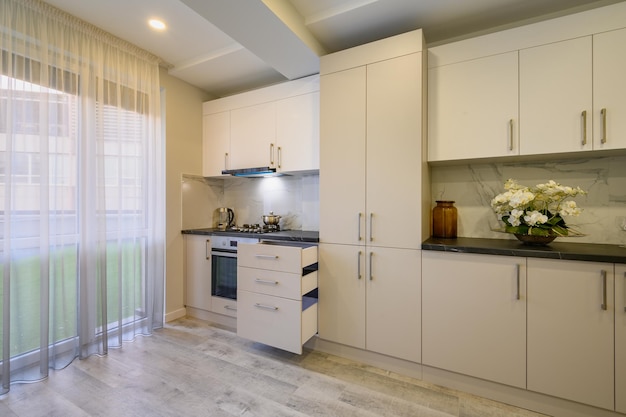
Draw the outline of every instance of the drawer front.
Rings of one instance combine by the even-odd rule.
[[[295,353],[302,353],[301,330],[301,302],[283,298],[254,293],[238,289],[238,308],[237,335],[251,340],[272,346]]]
[[[261,269],[238,266],[237,273],[237,288],[243,290],[298,300],[301,298],[301,288],[302,278],[300,274],[274,271]]]
[[[303,267],[317,262],[317,247],[313,246],[304,248],[295,246],[286,246],[270,244],[262,244],[242,244],[238,246],[238,265],[247,267],[295,273],[301,274]]]
[[[237,308],[238,304],[236,300],[227,299],[222,297],[217,297],[213,296],[211,302],[211,312],[217,313],[232,317],[237,317]]]

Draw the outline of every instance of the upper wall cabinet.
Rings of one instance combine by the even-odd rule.
[[[590,36],[521,50],[520,55],[520,154],[525,155],[592,150],[591,129],[592,95],[592,43]]]
[[[626,29],[622,29],[598,34],[593,36],[593,63],[594,75],[593,79],[594,103],[593,125],[594,135],[593,143],[594,149],[609,149],[626,148],[626,76],[626,47]]]
[[[429,161],[433,161],[503,156],[519,154],[518,137],[518,53],[518,51],[432,68],[428,75],[429,89],[428,102],[429,132]]]
[[[274,168],[278,171],[309,171],[319,169],[319,75],[309,77],[203,103],[203,176],[222,176],[222,170],[259,167],[267,167]]]
[[[576,152],[626,148],[626,79],[622,75],[626,70],[626,2],[521,27],[435,47],[429,49],[429,161],[440,161],[547,154],[570,154]]]

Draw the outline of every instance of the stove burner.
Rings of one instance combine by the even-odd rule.
[[[241,226],[236,226],[230,229],[230,231],[238,232],[251,233],[267,233],[276,232],[280,231],[280,225],[269,225],[249,224],[245,224]]]

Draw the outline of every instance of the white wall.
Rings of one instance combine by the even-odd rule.
[[[160,82],[165,91],[166,131],[166,287],[166,304],[165,309],[167,321],[180,317],[185,314],[184,303],[184,268],[182,228],[182,203],[181,180],[183,172],[201,174],[202,170],[202,103],[213,98],[207,93],[167,74],[163,68],[160,72]]]

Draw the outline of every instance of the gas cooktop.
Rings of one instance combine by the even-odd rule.
[[[279,225],[271,225],[249,224],[245,224],[241,226],[235,226],[225,229],[224,232],[231,232],[238,233],[236,232],[247,233],[256,233],[260,234],[277,232],[282,231],[286,231],[287,229],[281,229]]]

